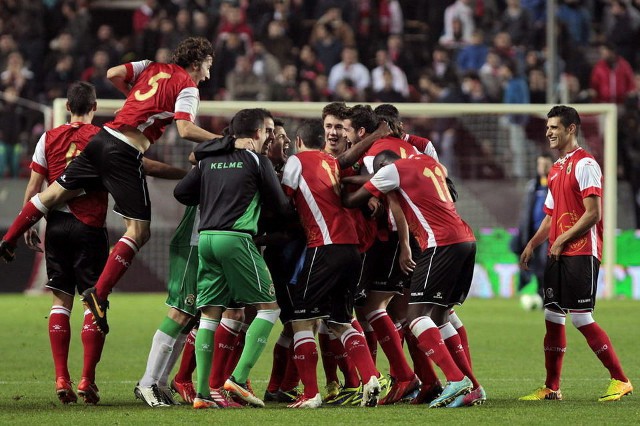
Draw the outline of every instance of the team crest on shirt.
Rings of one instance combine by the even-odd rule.
[[[569,174],[570,174],[570,173],[572,169],[572,162],[568,162],[570,163],[568,164],[566,173]]]
[[[195,296],[196,295],[190,294],[186,296],[184,301],[187,306],[193,306],[195,302]]]

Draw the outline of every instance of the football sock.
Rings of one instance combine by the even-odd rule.
[[[195,344],[196,365],[197,375],[197,383],[196,392],[204,396],[210,395],[209,383],[207,379],[209,377],[212,363],[212,354],[214,346],[214,337],[215,331],[219,324],[219,321],[211,318],[201,316],[199,328],[196,335]]]
[[[365,322],[363,327],[364,331],[364,336],[372,358],[375,365],[377,358],[377,354],[378,340],[376,334],[374,330],[368,322]]]
[[[110,253],[104,268],[95,286],[97,297],[102,300],[106,300],[109,294],[118,281],[127,270],[139,249],[137,243],[131,238],[123,235],[115,245]]]
[[[237,365],[243,350],[244,350],[247,330],[249,325],[243,322],[242,324],[231,353],[224,368],[225,377],[229,377]]]
[[[605,367],[609,371],[611,378],[625,382],[628,382],[628,378],[624,373],[614,348],[607,334],[595,321],[591,323],[580,327],[578,329],[586,339],[589,346]]]
[[[159,379],[166,367],[172,352],[176,339],[183,327],[183,326],[167,316],[163,320],[160,326],[153,336],[152,343],[148,357],[145,373],[139,382],[140,386],[148,387],[158,383]]]
[[[178,335],[174,343],[171,353],[167,362],[157,382],[158,386],[164,387],[170,384],[169,380],[169,376],[171,372],[175,366],[180,356],[183,351],[188,334],[181,331]]]
[[[369,313],[366,316],[368,322],[374,330],[379,342],[380,346],[389,360],[389,364],[392,368],[391,373],[392,377],[400,381],[411,381],[415,375],[408,364],[406,360],[400,340],[394,324],[388,315],[386,309],[380,309]]]
[[[267,386],[267,391],[273,393],[279,389],[288,364],[289,347],[292,341],[290,337],[280,334],[276,343],[274,346],[273,351],[272,368],[268,385]]]
[[[418,339],[411,333],[405,333],[409,352],[414,364],[414,369],[416,374],[422,383],[426,385],[433,384],[439,380],[432,363],[424,352],[418,346]]]
[[[320,349],[322,362],[327,384],[334,382],[339,383],[339,379],[337,373],[337,362],[334,354],[330,346],[330,336],[325,324],[322,322],[318,330],[318,341]]]
[[[36,194],[24,205],[15,219],[2,239],[14,245],[15,245],[17,241],[27,230],[41,219],[44,215],[48,213],[48,209],[40,202],[39,195]]]
[[[352,360],[349,356],[347,351],[339,339],[331,333],[329,336],[329,343],[331,350],[334,354],[335,359],[338,366],[344,377],[344,387],[353,388],[360,386],[360,381],[357,369]]]
[[[271,310],[258,310],[257,314],[248,329],[246,335],[245,345],[237,365],[232,374],[235,379],[240,383],[245,383],[251,370],[262,353],[268,340],[269,335],[280,314],[280,309],[273,309]]]
[[[350,328],[341,335],[341,341],[348,354],[348,358],[352,360],[360,376],[362,383],[367,383],[372,376],[379,377],[380,375],[375,366],[371,357],[364,338],[356,329]],[[355,387],[359,386],[359,382],[354,386],[345,384],[345,387]]]
[[[81,335],[81,340],[83,345],[84,359],[82,374],[82,377],[86,377],[91,383],[95,383],[95,375],[96,367],[100,360],[105,340],[105,335],[100,332],[95,323],[91,311],[87,308],[84,313],[84,320]]]
[[[362,334],[364,334],[364,331],[362,326],[358,320],[354,317],[353,319],[352,317],[351,323],[352,327],[357,331]]]
[[[213,355],[211,372],[209,378],[209,385],[211,389],[217,389],[223,386],[225,381],[229,376],[224,374],[229,372],[225,368],[235,349],[239,331],[243,322],[226,318],[222,318],[214,336],[215,348]]]
[[[410,325],[411,332],[417,337],[418,342],[418,346],[442,371],[446,377],[447,381],[460,381],[464,378],[464,374],[460,370],[452,358],[443,340],[437,327],[430,317],[424,316],[414,319]]]
[[[62,306],[52,306],[49,316],[49,320],[48,324],[49,330],[49,337],[54,364],[56,377],[61,377],[70,378],[67,364],[68,358],[71,334],[70,325],[70,310]]]
[[[545,366],[547,375],[545,382],[545,386],[552,390],[558,390],[560,386],[560,379],[564,355],[566,351],[565,315],[554,311],[545,310],[545,323],[546,331],[544,339],[544,344]]]
[[[300,378],[296,364],[295,359],[295,354],[293,340],[288,350],[287,359],[287,363],[284,375],[280,384],[280,390],[288,391],[294,388],[299,385]],[[317,364],[317,346],[316,348],[316,366]]]
[[[196,368],[195,355],[195,339],[198,328],[194,328],[187,336],[182,353],[181,363],[174,379],[178,382],[183,383],[192,382],[192,375]]]
[[[312,398],[319,393],[318,387],[316,370],[318,358],[317,348],[313,332],[304,330],[306,331],[299,331],[294,334],[294,342],[295,362],[300,375],[304,388],[304,395],[309,398]]]
[[[473,373],[471,366],[469,365],[468,358],[464,350],[461,339],[453,325],[449,322],[448,322],[440,328],[441,335],[449,352],[459,369],[472,381],[474,389],[478,387],[479,385]]]
[[[394,324],[395,327],[399,337],[402,346],[404,343],[405,338],[406,322],[406,318],[402,318],[402,319],[397,320]]]
[[[450,322],[456,330],[461,339],[461,343],[464,349],[469,365],[472,369],[472,363],[466,329],[461,321],[453,309],[449,312],[449,320]]]

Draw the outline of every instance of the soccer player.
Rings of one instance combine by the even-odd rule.
[[[198,147],[195,158],[200,158],[197,166],[175,187],[174,196],[183,204],[194,205],[199,203],[201,208],[199,249],[198,292],[195,305],[202,312],[196,339],[196,358],[198,377],[197,394],[193,404],[194,409],[217,408],[216,402],[211,399],[208,378],[210,374],[215,331],[219,325],[223,310],[232,301],[256,305],[257,314],[247,331],[245,346],[237,366],[224,384],[224,388],[251,405],[264,407],[264,402],[255,396],[247,384],[249,372],[262,352],[275,322],[278,318],[280,310],[275,300],[275,291],[265,263],[252,240],[257,231],[257,223],[262,204],[283,215],[289,207],[289,203],[281,188],[274,170],[268,159],[250,150],[236,149],[229,153],[198,157]],[[240,110],[233,118],[233,129],[237,137],[248,137],[256,142],[256,151],[260,153],[267,137],[262,113],[255,109]]]
[[[548,176],[548,191],[544,206],[546,215],[537,231],[527,244],[520,258],[520,266],[527,270],[535,249],[546,240],[549,239],[548,260],[544,276],[544,300],[546,333],[544,339],[545,366],[547,375],[544,386],[525,396],[520,400],[561,400],[560,379],[566,344],[565,327],[566,315],[570,314],[573,325],[582,333],[590,347],[611,375],[609,386],[598,401],[615,401],[632,392],[633,388],[628,378],[624,373],[613,346],[607,334],[595,321],[593,317],[596,296],[597,280],[601,257],[603,232],[602,221],[602,175],[600,167],[593,157],[577,144],[581,120],[575,108],[564,106],[554,106],[547,114],[546,136],[551,148],[559,151],[559,158],[553,165]]]
[[[299,375],[304,385],[304,392],[290,408],[318,408],[322,403],[316,378],[317,350],[314,334],[317,319],[323,319],[327,327],[342,342],[342,346],[355,365],[363,385],[362,406],[376,406],[380,391],[379,376],[362,335],[352,325],[353,296],[359,273],[360,256],[357,250],[358,239],[353,222],[342,206],[340,200],[339,162],[336,158],[323,151],[325,140],[322,123],[318,121],[305,121],[297,131],[296,144],[299,152],[288,160],[283,173],[283,186],[294,201],[307,238],[307,249],[304,263],[293,294],[294,319],[292,324],[294,333],[294,348]]]
[[[124,218],[126,232],[115,245],[95,286],[83,291],[83,300],[92,313],[99,329],[106,335],[109,331],[106,314],[108,294],[128,268],[139,249],[150,237],[151,208],[142,161],[143,154],[162,134],[166,125],[175,120],[180,137],[196,142],[206,141],[219,136],[197,126],[194,122],[199,102],[198,84],[209,78],[213,55],[212,44],[200,36],[183,40],[174,51],[172,64],[157,63],[146,60],[119,65],[108,70],[107,77],[127,98],[113,121],[106,124],[92,139],[87,148],[70,163],[60,177],[44,191],[36,195],[26,204],[0,242],[0,255],[6,261],[13,260],[17,239],[52,208],[97,186],[105,187],[115,200],[114,210]]]
[[[343,199],[346,206],[352,207],[364,204],[371,195],[382,197],[385,193],[390,200],[390,207],[397,224],[406,223],[420,246],[422,252],[415,263],[412,261],[407,228],[399,228],[400,249],[399,262],[402,269],[408,271],[415,267],[411,281],[411,296],[408,314],[411,331],[418,341],[418,346],[444,373],[448,382],[441,394],[430,403],[430,407],[473,405],[483,403],[487,396],[474,377],[459,336],[449,319],[450,308],[454,305],[463,303],[470,287],[475,260],[475,238],[470,228],[458,215],[447,188],[444,168],[430,156],[417,155],[404,159],[394,151],[386,150],[376,155],[372,164],[376,173],[359,191],[345,195]],[[469,392],[473,399],[468,401],[464,399]]]

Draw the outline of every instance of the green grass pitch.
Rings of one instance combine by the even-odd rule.
[[[111,328],[97,375],[102,401],[98,406],[61,405],[55,396],[53,368],[47,334],[47,318],[50,306],[50,296],[3,295],[0,301],[0,424],[94,425],[101,424],[173,424],[204,423],[249,425],[284,424],[293,425],[422,424],[640,424],[640,395],[630,395],[615,403],[597,403],[597,397],[605,390],[609,375],[590,350],[581,335],[571,326],[567,327],[568,348],[565,358],[562,387],[565,401],[521,402],[516,398],[543,384],[544,364],[542,349],[543,325],[542,312],[524,312],[516,300],[469,300],[457,311],[468,329],[475,373],[489,395],[486,405],[471,408],[430,410],[425,406],[400,405],[370,409],[323,407],[317,410],[290,410],[281,405],[269,405],[264,409],[218,410],[194,410],[187,406],[151,409],[133,397],[133,387],[143,373],[152,336],[166,312],[163,294],[127,294],[117,293],[111,296],[110,322]],[[609,334],[626,371],[634,384],[640,387],[640,302],[625,300],[599,301],[595,318]],[[73,318],[72,346],[69,363],[72,379],[79,381],[82,358],[79,332],[82,306],[77,300]],[[271,344],[251,374],[256,393],[262,397],[270,373],[271,357],[270,350],[280,328],[278,324],[271,336]],[[384,373],[388,372],[388,365],[380,350],[378,365]]]

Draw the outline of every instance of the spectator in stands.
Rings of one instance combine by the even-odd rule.
[[[510,176],[517,178],[524,177],[527,169],[527,141],[525,131],[525,126],[528,120],[528,116],[520,114],[509,114],[511,115],[501,117],[501,124],[508,129],[509,135],[509,145],[512,159]],[[504,85],[503,103],[508,104],[525,104],[530,103],[530,95],[526,80],[518,71],[516,64],[511,61],[507,61],[501,66],[500,70]]]
[[[484,63],[489,49],[484,40],[484,32],[480,29],[476,29],[473,33],[469,44],[459,50],[456,59],[457,71],[460,76],[470,71],[478,72]]]
[[[611,0],[609,6],[606,10],[603,25],[603,29],[605,40],[613,46],[619,54],[627,60],[633,69],[637,65],[638,35],[638,30],[640,27],[640,12],[632,7],[622,0]],[[631,11],[635,12],[632,15]]]
[[[342,61],[331,68],[328,83],[330,91],[335,92],[339,82],[349,78],[354,84],[358,92],[362,94],[365,90],[369,88],[371,84],[371,77],[368,69],[358,61],[358,51],[353,47],[345,47],[342,51]]]
[[[326,74],[326,70],[321,62],[318,58],[315,49],[311,46],[306,44],[301,48],[298,60],[299,79],[302,80],[314,81],[319,74]]]
[[[70,55],[63,55],[65,56],[60,56],[54,68],[49,70],[46,75],[44,81],[45,99],[48,104],[52,104],[53,100],[57,98],[62,98],[66,96],[66,92],[68,88],[77,78],[74,67],[74,58]]]
[[[602,103],[609,102],[621,105],[623,104],[628,93],[632,92],[636,89],[633,71],[628,62],[622,57],[617,54],[611,45],[604,43],[599,47],[600,59],[594,66],[591,73],[590,83],[591,95],[594,102]]]
[[[107,71],[109,68],[109,56],[107,52],[102,50],[98,50],[93,55],[91,65],[84,70],[81,75],[81,80],[89,82],[95,86],[97,98],[114,99],[122,99],[122,94],[118,91],[107,77]]]
[[[629,93],[625,101],[624,113],[621,118],[621,122],[618,126],[619,132],[619,157],[623,167],[623,177],[629,180],[634,208],[635,228],[640,230],[640,167],[637,166],[640,164],[640,73],[635,73],[636,88],[633,92]]]
[[[4,98],[0,103],[0,179],[6,176],[14,178],[19,176],[20,170],[20,162],[21,156],[25,149],[22,143],[23,136],[23,132],[27,127],[26,119],[27,111],[16,102],[18,97],[17,89],[13,86],[9,86],[4,89]]]
[[[330,25],[336,37],[342,42],[343,46],[356,46],[354,32],[351,26],[343,18],[343,16],[348,16],[348,11],[343,10],[341,7],[329,7],[326,11],[317,21],[318,24],[322,24],[326,23]],[[343,3],[348,5],[348,2]]]
[[[0,69],[4,69],[6,67],[9,54],[19,49],[18,48],[16,41],[11,33],[0,34]]]
[[[309,80],[302,80],[299,84],[299,94],[301,102],[319,102],[318,96],[316,92],[314,83]]]
[[[372,84],[372,88],[375,93],[377,98],[381,98],[378,92],[385,92],[384,97],[391,97],[398,100],[394,101],[380,101],[385,103],[404,102],[409,95],[409,87],[406,75],[402,70],[391,62],[385,49],[378,49],[376,52],[376,61],[377,67],[371,71]]]
[[[524,59],[518,56],[519,51],[513,45],[510,34],[504,31],[498,31],[494,36],[492,42],[492,46],[498,55],[500,55],[503,60],[508,60],[515,61],[519,67]],[[522,53],[521,49],[519,53]]]
[[[491,102],[499,102],[502,98],[502,78],[500,72],[500,68],[502,64],[502,60],[501,58],[494,49],[490,49],[487,55],[485,62],[479,71],[479,75],[483,84],[486,88],[487,94]]]
[[[396,103],[405,102],[409,93],[407,92],[407,96],[403,95],[395,86],[395,80],[392,72],[390,69],[383,66],[381,70],[382,74],[382,87],[376,89],[374,86],[374,93],[373,98],[374,102],[387,103]]]
[[[584,47],[589,44],[591,36],[591,18],[588,10],[581,0],[563,0],[563,2],[559,5],[557,15],[558,20],[566,26],[569,33],[576,46]]]
[[[499,31],[503,31],[509,33],[514,46],[529,46],[531,37],[533,30],[533,22],[528,10],[522,7],[520,0],[507,0],[507,6],[497,24]]]
[[[284,66],[280,74],[276,78],[276,82],[273,88],[272,100],[277,101],[298,101],[300,97],[298,91],[297,68],[294,64],[290,63]]]
[[[406,73],[409,84],[412,84],[416,82],[418,77],[418,70],[417,61],[412,52],[405,48],[402,36],[397,34],[393,34],[388,37],[386,45],[389,59],[397,66]]]
[[[245,21],[241,8],[237,5],[234,4],[227,8],[226,13],[220,18],[222,18],[218,32],[218,38],[223,37],[230,33],[237,34],[243,41],[251,43],[253,38],[253,32],[250,26]]]
[[[132,21],[132,27],[134,36],[139,35],[146,29],[154,14],[157,6],[157,0],[144,0],[144,3],[142,4],[134,11]]]
[[[461,41],[468,44],[471,40],[471,35],[475,29],[474,13],[471,4],[471,0],[457,0],[444,10],[444,32],[440,38],[440,43],[444,44],[456,39],[454,21],[459,21],[461,34]]]
[[[521,6],[528,11],[531,17],[533,26],[531,35],[530,36],[530,40],[534,49],[541,49],[545,43],[546,9],[546,0],[521,0]]]
[[[8,55],[7,63],[5,69],[0,72],[0,88],[4,91],[10,88],[15,89],[16,96],[26,98],[30,98],[34,95],[33,90],[33,82],[34,74],[25,64],[23,56],[19,51],[14,51]]]
[[[328,24],[315,24],[309,41],[317,53],[319,61],[323,64],[324,68],[327,72],[340,61],[340,57],[343,47],[342,41],[336,38],[333,32],[333,28]]]
[[[175,16],[175,27],[174,31],[178,40],[181,40],[190,36],[192,36],[193,31],[192,30],[193,25],[191,12],[185,8],[181,8]]]
[[[60,58],[66,56],[71,56],[75,58],[74,68],[74,72],[78,72],[81,68],[78,66],[84,66],[84,58],[78,54],[75,48],[75,41],[70,33],[63,31],[56,38],[52,39],[49,45],[50,51],[45,57],[43,69],[47,71],[54,69],[58,63]],[[66,97],[66,87],[62,95]]]
[[[489,99],[487,95],[484,87],[477,72],[473,71],[468,71],[462,78],[461,90],[464,97],[464,102],[471,103],[488,103]]]
[[[462,20],[456,17],[452,22],[452,32],[451,36],[444,35],[440,37],[439,42],[440,45],[452,50],[452,51],[456,51],[461,48],[469,44],[470,39],[464,39],[464,30]]]
[[[213,39],[213,31],[209,17],[206,13],[198,10],[193,10],[192,21],[193,23],[191,29],[193,36],[198,36],[206,38],[210,40]]]
[[[214,92],[224,88],[226,76],[236,65],[236,58],[239,56],[250,55],[251,49],[246,40],[242,40],[238,34],[234,33],[228,33],[224,36],[218,38],[215,49],[216,66],[212,67],[211,79]]]
[[[531,68],[527,73],[528,78],[527,79],[529,88],[530,98],[530,103],[546,103],[546,91],[547,81],[546,76],[542,68]]]
[[[293,60],[292,49],[293,51],[293,42],[287,34],[286,31],[286,27],[282,21],[271,21],[268,25],[268,30],[266,38],[263,41],[265,47],[270,53],[276,57],[280,64],[283,64],[292,60]]]
[[[158,48],[156,52],[154,60],[156,61],[154,62],[165,63],[169,63],[171,59],[171,53],[172,53],[169,49],[165,48]]]
[[[380,0],[378,7],[378,30],[379,34],[386,37],[391,34],[403,34],[404,30],[404,18],[402,8],[398,0]]]
[[[226,75],[226,100],[266,100],[266,85],[262,83],[259,77],[254,73],[252,67],[253,65],[250,56],[238,56],[236,59],[236,65],[234,69]]]
[[[99,50],[103,50],[107,52],[109,56],[109,65],[112,66],[119,64],[121,61],[122,49],[115,38],[112,25],[103,24],[99,26],[96,35],[96,39],[92,49],[94,51]]]
[[[281,67],[280,63],[276,57],[266,50],[264,44],[260,41],[255,41],[253,44],[253,71],[268,89],[266,93],[266,99],[270,98],[269,90],[271,85],[276,81],[276,77],[281,73]]]
[[[431,78],[435,80],[441,87],[456,87],[459,85],[457,72],[454,64],[452,63],[449,50],[443,46],[439,45],[434,48],[432,55],[432,59],[431,63],[427,68],[427,70],[430,74]]]

